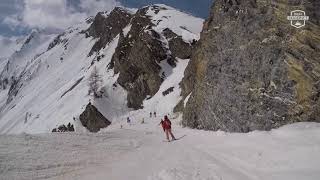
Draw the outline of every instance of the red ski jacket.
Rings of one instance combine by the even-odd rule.
[[[163,124],[163,128],[166,129],[171,129],[171,121],[169,119],[165,119]]]

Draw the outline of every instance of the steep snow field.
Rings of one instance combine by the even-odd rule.
[[[29,44],[36,44],[41,48],[36,49],[36,53],[42,53],[34,58],[30,62],[34,50],[33,46],[22,48],[22,52],[15,54],[19,58],[14,58],[10,64],[9,73],[20,74],[22,84],[16,97],[2,109],[0,116],[0,133],[16,133],[27,132],[32,133],[47,132],[59,123],[69,122],[72,117],[70,114],[75,114],[75,111],[81,111],[81,101],[84,105],[88,100],[86,96],[86,83],[78,85],[84,89],[82,90],[75,88],[73,92],[62,96],[76,81],[86,75],[86,67],[90,67],[90,61],[86,60],[87,52],[89,52],[91,44],[93,44],[92,40],[83,38],[83,35],[79,35],[76,30],[71,33],[64,36],[68,39],[67,51],[62,44],[58,45],[49,51],[45,52],[49,44],[54,39],[44,41],[44,43],[39,43],[38,37],[42,37],[42,35],[35,32]],[[83,63],[76,63],[81,60]],[[16,68],[12,67],[16,63]],[[6,97],[2,101],[6,102]],[[75,97],[85,97],[83,98],[74,98]],[[77,49],[83,49],[78,52]],[[27,54],[26,57],[21,55]],[[71,102],[69,98],[72,98]]]
[[[231,134],[223,132],[210,132],[180,128],[177,124],[179,118],[175,119],[174,134],[181,139],[170,143],[164,141],[164,134],[158,124],[160,118],[145,118],[146,124],[140,124],[139,117],[133,119],[133,125],[124,125],[123,129],[119,129],[121,122],[115,124],[103,132],[96,134],[78,133],[29,135],[25,134],[11,136],[0,136],[0,165],[1,179],[6,180],[52,179],[50,180],[72,179],[87,180],[91,179],[134,180],[268,180],[302,180],[318,180],[320,176],[320,125],[315,123],[300,123],[286,126],[270,132],[253,132],[246,134]]]

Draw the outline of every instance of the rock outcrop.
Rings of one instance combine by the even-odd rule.
[[[75,131],[74,126],[73,124],[69,123],[68,122],[67,126],[63,124],[62,126],[61,124],[58,128],[54,128],[52,131],[52,133],[59,132],[74,132]]]
[[[109,126],[111,123],[110,121],[101,114],[95,106],[90,103],[86,106],[86,107],[85,111],[81,114],[79,118],[83,126],[87,128],[90,132],[96,132],[100,131],[101,128],[105,128]]]
[[[153,6],[149,6],[138,10],[131,20],[129,30],[120,34],[119,43],[113,56],[109,68],[114,68],[115,73],[119,73],[118,83],[128,91],[127,101],[129,106],[127,107],[137,109],[142,108],[142,102],[147,96],[151,97],[157,93],[166,75],[162,70],[161,63],[167,62],[173,68],[176,64],[176,58],[184,59],[189,58],[191,54],[192,44],[183,41],[181,36],[179,36],[167,28],[160,32],[153,29],[157,25],[155,21],[154,23],[148,15],[148,11],[151,11],[156,14],[165,9],[165,7]]]
[[[126,36],[121,33],[118,46],[112,58],[112,61],[115,73],[119,73],[118,83],[128,91],[128,107],[136,109],[142,108],[142,102],[147,95],[154,95],[158,90],[162,82],[161,77],[159,76],[161,68],[158,64],[167,57],[166,52],[159,38],[159,34],[151,29],[152,23],[145,15],[146,8],[138,11],[133,18],[131,23],[132,25],[130,30]]]
[[[188,59],[191,57],[192,47],[193,47],[192,44],[183,41],[182,37],[176,34],[171,30],[168,28],[167,28],[163,30],[163,34],[166,38],[168,41],[169,46],[169,50],[171,51],[173,57],[177,57],[181,59]],[[195,40],[194,41],[195,43]]]
[[[126,10],[120,7],[117,7],[108,14],[105,12],[99,12],[95,17],[93,21],[93,22],[89,28],[86,33],[87,36],[93,37],[97,39],[99,39],[95,44],[89,54],[89,56],[103,48],[119,34],[129,23],[132,17],[131,13],[130,13]]]
[[[254,130],[269,130],[285,124],[303,121],[313,121],[320,122],[320,31],[319,22],[320,16],[319,12],[320,6],[319,2],[314,0],[277,1],[259,0],[216,0],[212,8],[210,16],[205,23],[201,38],[192,56],[191,62],[187,68],[184,79],[181,85],[183,90],[182,95],[186,97],[192,93],[183,111],[183,125],[194,128],[214,130],[222,130],[232,132],[246,132]],[[298,29],[291,26],[287,18],[291,11],[296,9],[305,10],[310,19],[303,28]]]

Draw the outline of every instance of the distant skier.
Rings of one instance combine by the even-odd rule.
[[[156,112],[154,112],[154,117],[156,117]]]
[[[165,128],[166,137],[168,141],[169,142],[170,142],[169,135],[171,136],[172,140],[176,140],[176,139],[172,132],[171,127],[171,121],[169,120],[167,115],[165,115],[164,117],[163,126],[164,130]]]
[[[150,118],[152,118],[152,112],[150,112]]]
[[[131,122],[130,118],[128,116],[127,118],[127,123],[130,124]]]

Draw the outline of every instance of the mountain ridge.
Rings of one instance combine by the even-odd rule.
[[[181,43],[191,47],[188,40],[194,37],[198,37],[203,20],[196,18],[165,5],[154,5],[141,8],[144,13],[138,15],[135,11],[116,8],[112,11],[99,13],[93,18],[89,18],[84,22],[69,28],[64,32],[58,35],[47,36],[38,31],[23,50],[16,53],[20,58],[11,57],[8,68],[2,71],[0,78],[2,82],[7,78],[11,80],[6,83],[6,88],[0,90],[1,101],[6,103],[1,104],[0,119],[0,134],[19,133],[23,132],[30,133],[51,132],[51,130],[61,125],[70,123],[75,125],[76,130],[83,129],[79,118],[80,114],[84,112],[89,100],[109,120],[115,122],[123,119],[134,110],[155,111],[155,102],[159,105],[170,101],[170,105],[165,107],[158,107],[160,113],[170,112],[180,97],[179,83],[182,77],[177,78],[168,78],[182,73],[174,70],[186,67],[184,60],[176,58],[181,50],[175,50],[176,55],[171,55],[169,42],[161,31],[171,29],[175,36],[170,38],[181,39],[170,46]],[[102,93],[100,98],[93,98],[89,93],[89,77],[95,67],[103,80],[98,90]],[[162,98],[162,92],[174,86],[174,91]],[[120,46],[129,46],[130,44],[134,45],[125,51],[119,50]],[[132,54],[125,59],[119,58],[121,53]],[[142,94],[139,89],[143,83],[146,90]],[[128,69],[135,69],[134,74],[126,74]],[[157,94],[161,94],[156,100],[152,97]],[[162,12],[171,14],[165,18]],[[188,24],[186,20],[193,20],[193,24]],[[124,21],[117,21],[120,15]],[[31,50],[33,45],[40,48]],[[157,86],[152,84],[156,78]],[[183,37],[190,38],[184,42]],[[141,25],[149,21],[149,28],[147,24]],[[146,105],[146,101],[153,103]],[[166,88],[162,91],[163,84]],[[140,53],[142,49],[146,53]],[[129,59],[132,63],[126,63]],[[168,83],[166,79],[172,79]],[[25,55],[21,56],[24,50]]]

